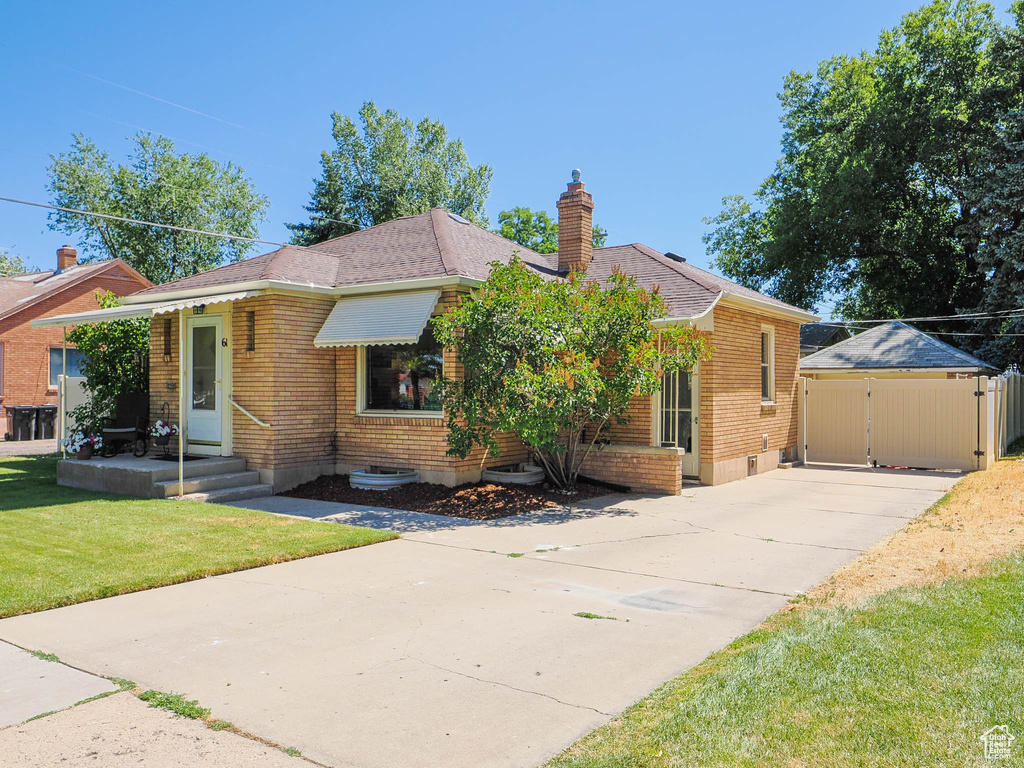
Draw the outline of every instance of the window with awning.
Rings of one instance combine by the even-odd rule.
[[[438,302],[440,295],[440,290],[429,290],[343,298],[337,303],[313,342],[317,347],[340,346],[413,345],[418,343]]]

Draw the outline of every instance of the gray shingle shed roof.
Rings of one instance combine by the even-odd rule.
[[[902,322],[892,321],[878,326],[805,357],[800,362],[801,371],[853,370],[866,369],[948,369],[992,371],[996,368],[969,354]]]

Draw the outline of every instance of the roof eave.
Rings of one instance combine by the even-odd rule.
[[[684,323],[688,324],[699,325],[703,325],[702,321],[710,320],[712,312],[722,298],[724,294],[721,292],[717,294],[708,307],[701,312],[690,316],[675,316],[660,318],[652,323],[655,327],[662,327]],[[712,328],[701,328],[708,330]]]
[[[296,295],[306,295],[331,298],[354,295],[446,287],[471,287],[481,284],[482,280],[459,275],[447,275],[436,277],[332,287],[270,279],[240,282],[140,295],[134,294],[121,300],[121,304],[145,303],[156,301],[167,301],[233,292],[258,290]]]
[[[735,306],[803,323],[820,321],[821,317],[801,309],[787,305],[782,305],[756,298],[726,291],[721,297],[720,303]]]
[[[997,369],[988,367],[968,366],[948,367],[926,366],[917,367],[913,366],[871,367],[847,366],[821,367],[823,366],[809,367],[800,364],[799,369],[801,373],[850,373],[854,372],[875,373],[923,372],[930,373],[948,372],[953,373],[977,373],[986,371],[997,373]]]

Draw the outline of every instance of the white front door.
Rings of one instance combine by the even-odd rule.
[[[699,474],[699,452],[700,434],[698,422],[699,406],[699,378],[696,373],[679,372],[665,374],[662,379],[662,386],[659,396],[656,428],[659,432],[658,444],[664,447],[674,447],[683,449],[684,453],[681,459],[683,475],[693,477]]]
[[[186,319],[187,333],[186,399],[187,415],[186,424],[188,451],[196,453],[220,456],[222,439],[222,397],[223,357],[221,352],[222,319],[220,315],[190,317]]]

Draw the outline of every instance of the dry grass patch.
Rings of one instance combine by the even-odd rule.
[[[872,547],[807,594],[809,605],[854,605],[869,597],[903,586],[916,586],[940,582],[955,576],[972,576],[985,574],[988,562],[1024,548],[1024,461],[1010,459],[998,463],[988,471],[972,473],[957,484],[950,493],[924,514]]]

